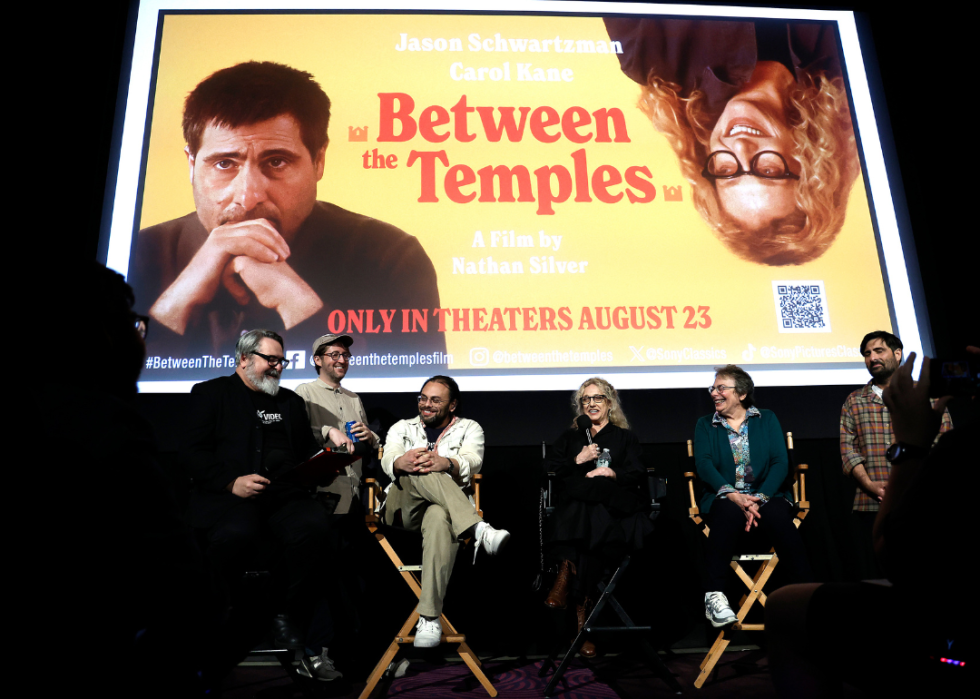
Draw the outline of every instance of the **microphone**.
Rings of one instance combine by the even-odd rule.
[[[577,426],[585,432],[589,445],[592,445],[593,441],[591,435],[591,420],[587,415],[583,414],[576,419]]]

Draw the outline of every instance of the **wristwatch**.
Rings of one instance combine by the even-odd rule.
[[[892,464],[899,463],[912,459],[926,457],[929,452],[929,448],[900,442],[896,442],[889,446],[885,455],[886,460]]]

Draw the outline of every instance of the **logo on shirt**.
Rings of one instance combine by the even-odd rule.
[[[282,415],[279,413],[268,413],[263,410],[257,410],[257,415],[262,424],[267,425],[277,423],[282,421]]]

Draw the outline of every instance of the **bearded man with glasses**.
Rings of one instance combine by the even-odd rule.
[[[311,432],[303,400],[293,392],[279,386],[281,372],[287,364],[282,336],[268,330],[253,330],[242,335],[236,346],[236,373],[197,384],[191,389],[191,409],[187,422],[181,456],[193,483],[188,505],[188,524],[204,532],[208,555],[223,586],[233,615],[276,614],[274,625],[276,646],[307,650],[299,672],[324,680],[337,678],[341,674],[325,666],[326,651],[316,629],[310,628],[319,589],[324,585],[324,562],[328,559],[330,523],[326,511],[306,488],[270,479],[277,470],[304,462],[320,449]],[[269,563],[255,559],[260,537],[264,539],[271,532],[273,555],[284,559],[284,599],[242,599],[242,574],[252,566]]]
[[[443,602],[460,540],[473,536],[477,553],[481,547],[490,555],[497,554],[510,538],[508,531],[493,529],[476,513],[474,503],[469,496],[472,476],[478,473],[482,465],[484,452],[484,433],[478,422],[458,416],[460,400],[458,384],[449,376],[434,376],[425,382],[418,397],[419,416],[395,423],[387,433],[382,468],[392,481],[386,492],[383,517],[385,524],[423,533],[422,591],[418,607],[419,619],[414,642],[415,647],[434,647],[440,644]]]

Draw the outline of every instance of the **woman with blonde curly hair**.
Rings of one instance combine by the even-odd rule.
[[[595,599],[599,579],[605,565],[618,563],[624,553],[643,547],[643,539],[653,528],[645,512],[647,501],[642,492],[646,471],[640,460],[640,442],[629,429],[616,389],[603,378],[587,379],[572,396],[572,406],[576,419],[555,443],[548,462],[548,469],[556,474],[558,481],[558,502],[555,513],[549,520],[546,535],[546,555],[558,568],[558,574],[544,604],[551,608],[565,608],[570,593],[575,602],[579,631],[587,617],[590,599]],[[579,652],[587,658],[596,655],[594,644],[587,640]],[[600,458],[608,454],[608,465],[600,465]]]
[[[605,20],[611,39],[621,41],[624,51],[619,57],[623,71],[641,85],[640,107],[677,154],[683,176],[692,185],[694,206],[724,244],[743,259],[769,265],[801,264],[817,258],[829,248],[843,225],[849,193],[859,171],[856,144],[837,51],[837,35],[830,23],[790,23],[772,20],[735,21],[616,18]]]

